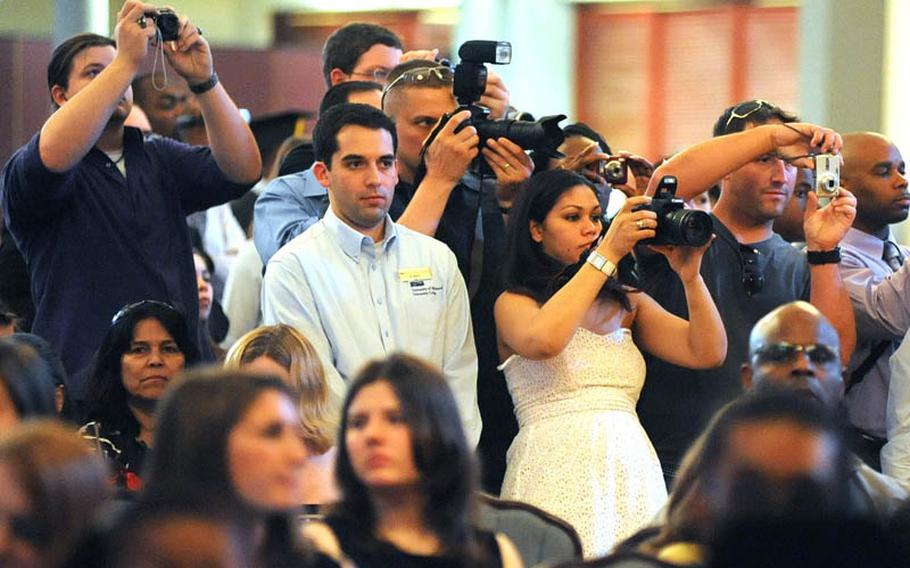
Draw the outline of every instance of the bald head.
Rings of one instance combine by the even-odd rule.
[[[777,308],[758,321],[750,334],[749,349],[749,361],[743,365],[743,386],[747,389],[785,388],[806,391],[827,405],[836,405],[842,395],[842,380],[839,355],[839,335],[825,316],[809,303],[799,301],[786,304]]]
[[[906,220],[910,209],[910,195],[907,191],[907,181],[904,176],[905,166],[901,153],[894,143],[883,135],[872,132],[855,132],[844,135],[842,179],[842,186],[854,193],[857,198],[857,214],[854,227],[869,234],[886,235],[888,225]]]

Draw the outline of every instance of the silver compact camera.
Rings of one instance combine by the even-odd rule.
[[[622,157],[613,157],[608,160],[600,162],[598,170],[598,174],[605,179],[605,181],[612,185],[620,185],[628,183],[628,165],[626,159]]]
[[[820,154],[815,157],[815,188],[819,201],[822,206],[826,205],[832,200],[837,197],[840,184],[840,157],[832,154]]]

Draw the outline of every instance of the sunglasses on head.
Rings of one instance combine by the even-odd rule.
[[[111,321],[111,325],[116,324],[128,314],[138,309],[142,308],[155,306],[163,309],[166,311],[171,311],[179,314],[176,309],[168,303],[155,300],[144,300],[129,304],[120,309],[113,317]]]
[[[405,85],[448,85],[454,83],[454,72],[449,67],[441,66],[435,67],[422,67],[413,69],[406,71],[397,77],[383,89],[381,102],[384,104],[385,96],[393,89]]]
[[[779,342],[762,346],[754,352],[753,356],[759,363],[789,363],[794,361],[800,353],[805,353],[811,362],[818,365],[825,364],[837,360],[839,356],[837,350],[822,344],[799,345],[786,342]]]
[[[766,101],[759,99],[744,102],[734,107],[725,124],[725,129],[729,128],[733,120],[737,119],[744,120],[764,107],[771,109],[777,108],[776,106]]]

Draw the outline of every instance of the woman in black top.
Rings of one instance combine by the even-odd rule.
[[[168,303],[146,300],[125,307],[116,314],[97,354],[95,365],[89,384],[88,420],[80,432],[107,457],[113,467],[116,486],[127,491],[135,491],[141,488],[140,472],[145,455],[150,447],[155,426],[155,407],[172,380],[186,367],[197,362],[199,357],[196,345],[190,338],[184,316]]]
[[[344,403],[335,474],[343,497],[324,522],[305,525],[305,533],[317,547],[345,565],[352,563],[359,568],[384,567],[513,567],[523,565],[513,544],[505,537],[477,530],[470,523],[473,506],[474,466],[472,454],[466,443],[456,402],[441,373],[425,363],[406,355],[394,355],[385,360],[373,362],[363,369],[351,386]]]

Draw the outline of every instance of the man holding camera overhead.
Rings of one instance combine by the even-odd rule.
[[[458,127],[471,117],[468,111],[457,112],[442,124],[443,119],[458,107],[453,91],[454,75],[451,69],[433,61],[413,60],[399,65],[390,73],[383,98],[383,110],[395,123],[399,138],[398,157],[400,179],[390,214],[402,224],[443,241],[454,253],[469,290],[478,360],[478,401],[484,426],[479,448],[484,466],[483,481],[485,489],[497,493],[505,467],[505,453],[517,429],[504,379],[495,368],[498,364],[493,317],[493,304],[498,293],[498,269],[505,246],[505,218],[519,187],[533,173],[533,163],[521,147],[504,138],[490,139],[482,150],[475,126]],[[493,171],[483,181],[470,169],[481,154]],[[480,97],[480,105],[491,104],[487,97]],[[435,129],[436,135],[429,144],[424,144]]]
[[[807,253],[793,248],[771,229],[775,218],[781,215],[793,190],[797,168],[813,166],[815,154],[839,152],[842,142],[838,134],[828,129],[796,122],[795,116],[765,101],[753,100],[726,109],[714,127],[715,138],[699,143],[675,156],[658,169],[652,179],[649,194],[664,175],[678,176],[678,198],[688,199],[721,180],[723,190],[711,217],[716,238],[702,261],[702,274],[723,319],[728,339],[727,357],[721,368],[705,371],[690,371],[649,356],[647,377],[638,406],[639,416],[654,445],[668,481],[673,478],[683,454],[717,409],[740,394],[739,367],[748,357],[748,332],[759,319],[781,304],[800,299],[812,302],[831,322],[840,335],[842,363],[848,361],[856,340],[852,307],[838,271],[840,252],[838,245],[855,217],[856,198],[844,189],[824,208],[814,193],[809,195],[804,219]],[[637,262],[642,287],[666,309],[684,317],[686,304],[681,285],[659,258],[643,255]]]
[[[168,301],[185,314],[192,337],[196,337],[198,301],[194,266],[184,216],[242,196],[260,177],[261,161],[253,135],[214,72],[210,47],[194,24],[170,11],[132,0],[125,2],[117,16],[115,40],[94,34],[75,35],[56,48],[48,66],[48,85],[55,110],[39,132],[12,156],[3,171],[0,192],[6,221],[30,268],[36,311],[33,331],[47,339],[60,353],[70,378],[67,388],[77,405],[86,398],[85,383],[92,357],[118,308],[144,298]],[[163,137],[145,141],[140,131],[123,125],[132,105],[131,81],[150,52],[162,53],[172,70],[185,79],[199,99],[212,147],[192,147]]]

